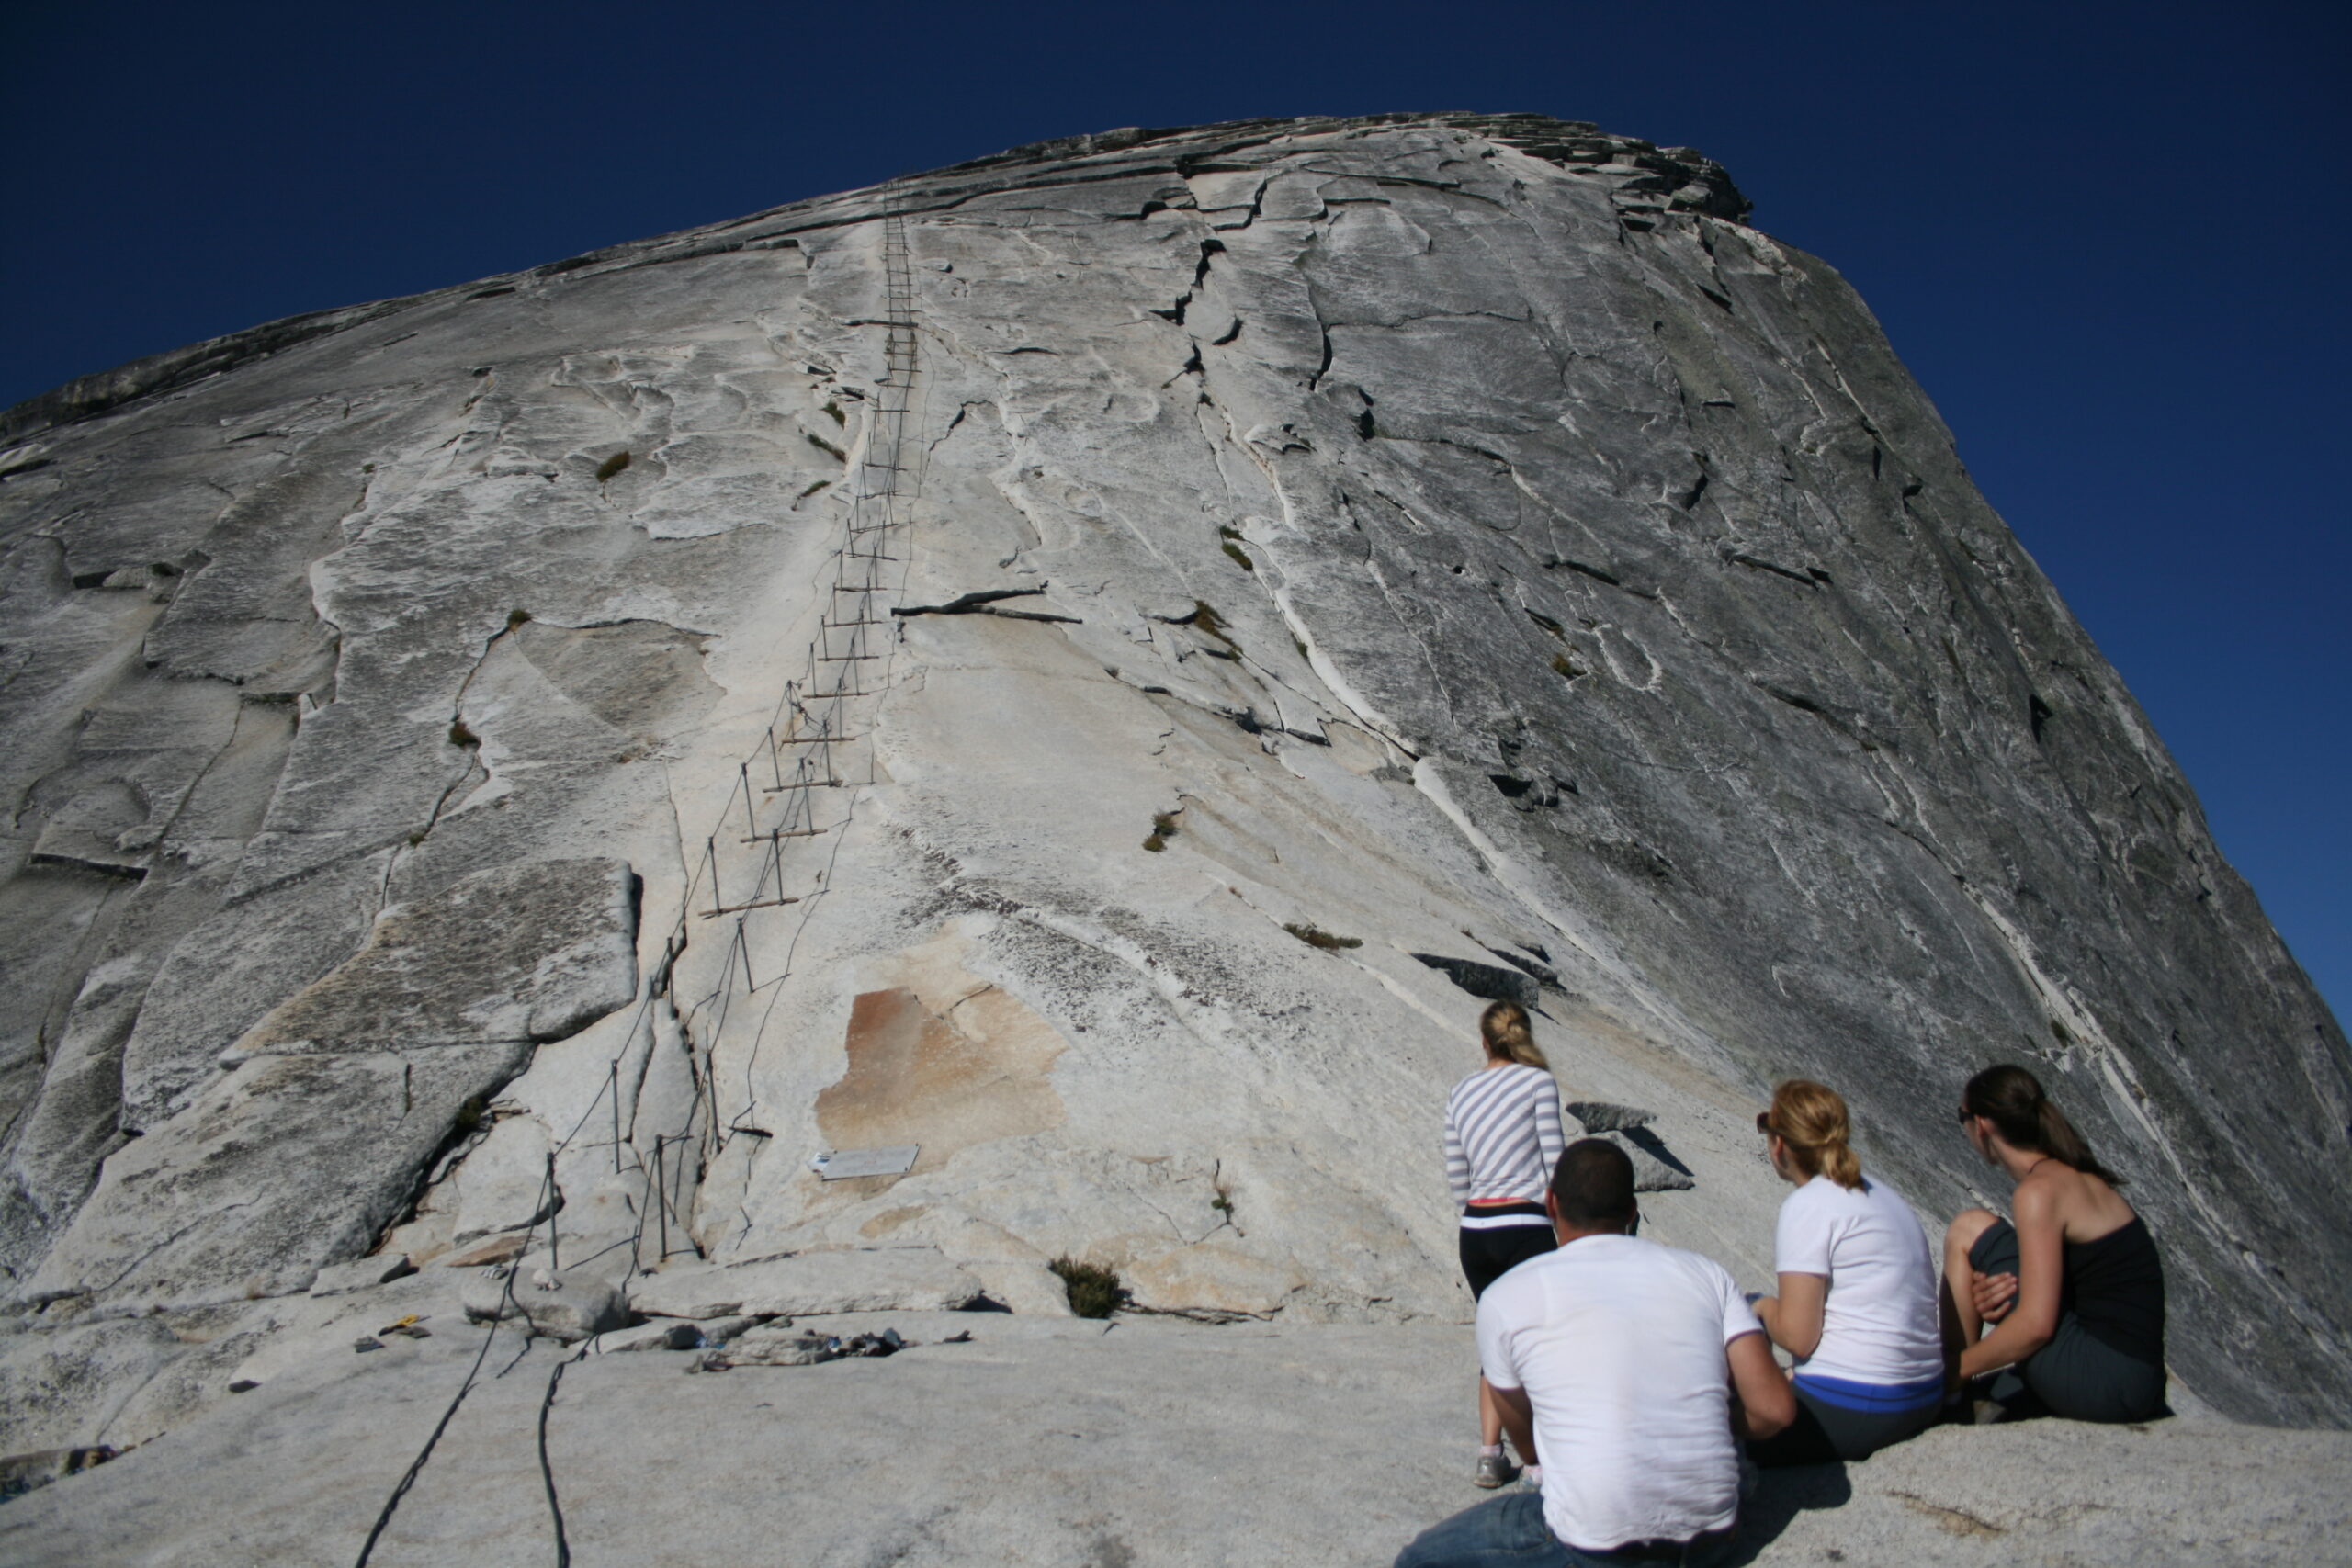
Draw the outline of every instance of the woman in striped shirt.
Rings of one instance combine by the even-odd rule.
[[[1497,1000],[1481,1016],[1480,1028],[1487,1061],[1454,1087],[1448,1099],[1444,1148],[1447,1177],[1455,1206],[1462,1214],[1459,1258],[1475,1300],[1497,1279],[1521,1260],[1553,1250],[1556,1243],[1544,1200],[1563,1145],[1558,1089],[1544,1055],[1533,1042],[1527,1011],[1516,1003]],[[1518,1475],[1501,1446],[1501,1411],[1482,1374],[1479,1393],[1481,1446],[1473,1479],[1482,1488],[1498,1488]]]

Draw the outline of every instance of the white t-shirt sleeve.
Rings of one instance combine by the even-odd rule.
[[[1763,1333],[1762,1325],[1731,1275],[1717,1265],[1713,1269],[1722,1300],[1724,1339],[1725,1346],[1745,1335]]]
[[[1516,1390],[1522,1386],[1522,1378],[1512,1358],[1513,1324],[1506,1320],[1512,1292],[1503,1290],[1499,1280],[1486,1292],[1476,1311],[1476,1332],[1482,1370],[1489,1384],[1497,1389]]]
[[[1810,1186],[1794,1190],[1784,1201],[1779,1213],[1776,1229],[1776,1273],[1799,1273],[1830,1277],[1833,1240],[1833,1220],[1824,1206],[1809,1200]]]

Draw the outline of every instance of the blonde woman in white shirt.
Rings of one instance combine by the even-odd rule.
[[[1459,1255],[1475,1303],[1493,1281],[1524,1260],[1554,1250],[1555,1237],[1544,1201],[1561,1150],[1560,1095],[1545,1057],[1533,1042],[1528,1012],[1516,1003],[1498,1000],[1486,1009],[1479,1021],[1486,1064],[1455,1085],[1448,1099],[1444,1147],[1447,1178],[1461,1221]],[[1476,1484],[1491,1490],[1518,1476],[1502,1445],[1502,1414],[1483,1376],[1480,1384],[1481,1447],[1473,1473]]]
[[[1939,1417],[1945,1383],[1945,1356],[1939,1308],[1937,1259],[1922,1224],[1902,1197],[1882,1180],[1865,1177],[1851,1147],[1849,1111],[1841,1095],[1819,1083],[1792,1079],[1777,1087],[1770,1110],[1757,1117],[1774,1170],[1798,1189],[1783,1201],[1775,1235],[1779,1294],[1758,1300],[1755,1309],[1771,1340],[1796,1359],[1792,1382],[1800,1411],[1792,1427],[1749,1450],[1759,1466],[1856,1461],[1934,1424]]]

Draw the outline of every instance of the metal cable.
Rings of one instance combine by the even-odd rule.
[[[806,683],[786,682],[763,736],[769,760],[779,779],[777,727],[787,723],[786,743],[802,744],[801,723],[810,714],[803,694],[831,708],[814,737],[831,779],[834,766],[833,747],[851,739],[843,725],[845,705],[854,697],[882,694],[890,684],[900,643],[895,625],[881,654],[869,652],[866,637],[874,599],[886,593],[903,598],[912,550],[897,558],[896,581],[884,581],[889,532],[912,525],[911,508],[901,516],[899,474],[905,471],[906,422],[915,408],[917,340],[911,308],[913,288],[903,220],[895,193],[886,197],[883,240],[886,310],[883,368],[872,427],[851,498],[842,543],[833,553],[834,575],[818,604],[819,641],[811,645]],[[753,982],[741,916],[713,993],[677,1015],[698,1089],[677,1134],[657,1135],[656,1159],[650,1167],[643,1157],[632,1112],[629,1138],[642,1184],[632,1236],[591,1257],[630,1246],[628,1279],[642,1271],[647,1213],[659,1201],[665,1225],[671,1201],[660,1165],[662,1153],[671,1143],[684,1144],[703,1120],[703,1135],[721,1150],[756,1105],[752,1078],[767,1026],[816,907],[834,886],[841,854],[865,789],[874,782],[873,738],[869,731],[867,780],[844,782],[843,817],[825,830],[833,840],[811,892],[798,897],[799,909],[779,973],[763,985]],[[553,1156],[570,1147],[609,1094],[615,1121],[616,1170],[619,1152],[619,1064],[644,1036],[648,1073],[660,1043],[650,1016],[656,998],[675,999],[673,983],[677,964],[687,950],[706,870],[714,911],[727,912],[719,896],[717,839],[741,794],[752,844],[759,841],[758,807],[746,758],[719,811],[719,825],[706,839],[706,857],[688,863],[677,916],[665,942],[662,961],[646,982],[624,1044],[608,1064],[605,1084],[552,1148],[537,1206],[549,1228],[561,1200]],[[464,1380],[379,1513],[354,1567],[365,1568],[396,1511],[417,1481],[445,1432],[475,1385],[499,1327],[516,1310],[514,1278],[542,1221],[536,1220],[524,1230],[523,1246],[504,1280],[500,1303]],[[730,979],[741,957],[746,995],[774,986],[745,1060],[743,1108],[722,1126],[718,1114],[717,1055],[734,1001]],[[587,1353],[585,1345],[552,1368],[537,1419],[537,1458],[555,1536],[557,1568],[567,1568],[571,1558],[548,1447],[548,1429],[555,1397],[565,1371]],[[819,656],[833,608],[844,589],[861,601],[847,656]],[[766,863],[756,873],[748,902],[759,906],[774,870],[776,899],[785,901],[782,839],[773,836]],[[813,786],[805,752],[796,762],[797,808],[814,834],[808,791]],[[850,667],[871,660],[882,664],[878,690],[858,692]],[[695,1052],[691,1022],[715,1000],[719,1008],[702,1052]],[[844,666],[831,694],[819,682],[822,661]],[[930,454],[922,452],[908,502],[920,493]],[[862,583],[847,582],[852,560],[868,561]],[[856,541],[868,534],[881,540],[871,554],[860,554]],[[771,832],[779,835],[791,824],[796,806],[787,798],[786,822]],[[888,462],[876,463],[874,452],[887,439]],[[879,502],[882,521],[860,526]],[[878,468],[885,476],[877,490],[867,475]],[[796,786],[786,785],[775,792],[791,796]],[[897,409],[888,407],[892,391],[899,396]]]

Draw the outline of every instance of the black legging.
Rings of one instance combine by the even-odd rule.
[[[1942,1418],[1939,1403],[1917,1411],[1884,1413],[1857,1411],[1827,1403],[1799,1388],[1794,1391],[1799,1412],[1792,1425],[1772,1438],[1748,1444],[1748,1453],[1758,1465],[1765,1468],[1862,1460],[1884,1447],[1917,1435]]]

